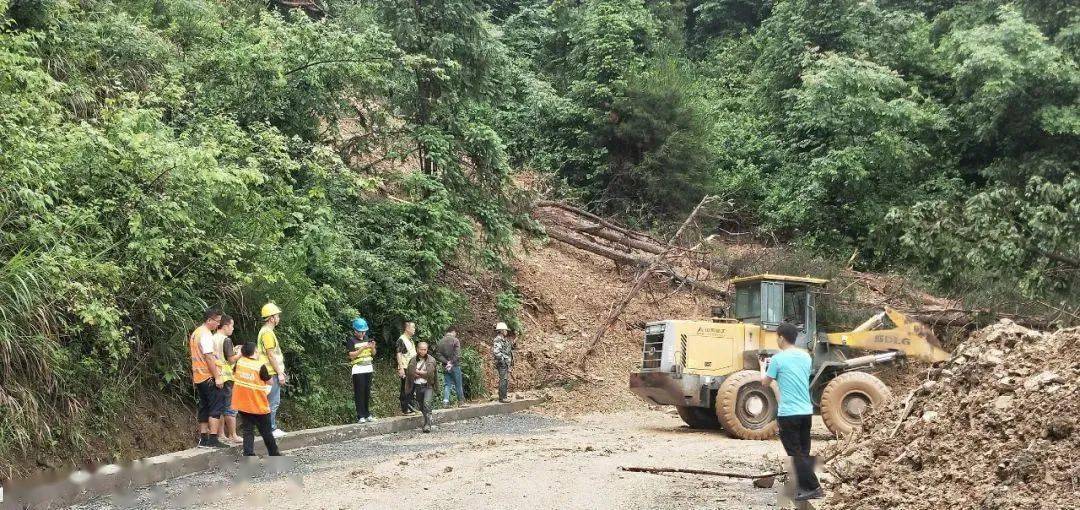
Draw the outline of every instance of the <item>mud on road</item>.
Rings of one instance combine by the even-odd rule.
[[[586,415],[564,420],[531,413],[482,418],[439,425],[431,435],[412,431],[290,451],[291,466],[272,475],[260,469],[258,474],[238,477],[240,463],[230,463],[222,468],[164,482],[124,498],[98,500],[77,508],[221,508],[222,502],[249,502],[243,508],[318,509],[490,508],[495,509],[777,509],[777,489],[755,489],[748,480],[678,474],[660,475],[619,471],[619,466],[656,466],[722,470],[755,473],[773,468],[784,452],[778,441],[744,441],[730,439],[717,432],[693,431],[671,414],[649,409],[621,413]]]

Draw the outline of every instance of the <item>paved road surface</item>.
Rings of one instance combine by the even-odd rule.
[[[232,462],[222,468],[164,482],[126,497],[105,498],[74,508],[174,508],[375,509],[726,509],[776,509],[776,489],[757,489],[747,480],[677,474],[663,475],[621,472],[618,466],[659,466],[725,470],[756,473],[771,468],[784,451],[777,441],[737,441],[716,433],[690,430],[669,413],[646,411],[583,416],[569,421],[529,413],[483,418],[441,425],[432,433],[406,432],[290,451],[289,464],[268,472],[263,463],[244,467]]]

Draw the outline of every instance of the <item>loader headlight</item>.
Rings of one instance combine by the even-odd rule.
[[[652,325],[646,327],[646,334],[656,334],[664,332],[664,324],[656,324]]]

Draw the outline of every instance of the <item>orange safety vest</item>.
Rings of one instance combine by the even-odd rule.
[[[232,408],[237,411],[253,414],[270,414],[268,395],[270,391],[270,384],[262,380],[260,376],[261,368],[265,365],[259,360],[246,357],[240,357],[237,362],[233,373],[234,381],[232,400]]]
[[[211,377],[211,373],[206,361],[204,360],[199,341],[202,332],[209,334],[209,330],[203,325],[199,325],[189,337],[189,347],[191,359],[192,371],[192,379],[194,384],[202,383]]]

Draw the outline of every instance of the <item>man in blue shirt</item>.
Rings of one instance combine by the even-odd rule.
[[[778,425],[780,439],[795,468],[798,489],[793,499],[799,501],[822,498],[824,493],[814,472],[814,459],[810,457],[811,443],[810,436],[813,412],[809,388],[812,365],[812,360],[807,352],[794,346],[799,332],[796,327],[788,323],[782,323],[777,327],[778,341],[781,351],[771,357],[766,373],[762,378],[762,383],[767,386],[775,379],[779,387]]]

